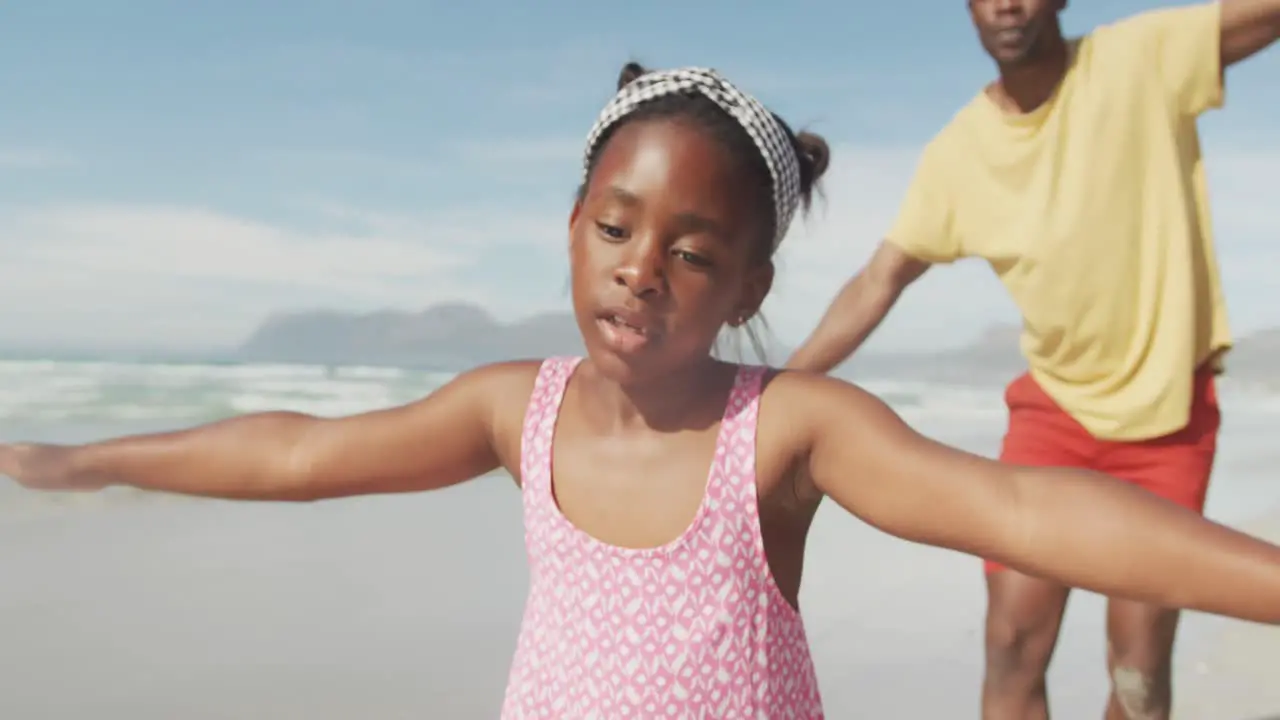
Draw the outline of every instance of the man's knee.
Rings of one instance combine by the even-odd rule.
[[[1058,617],[1018,618],[993,614],[988,618],[986,634],[986,653],[988,673],[1003,676],[1016,676],[1028,678],[1041,678],[1047,670],[1058,636]]]
[[[1010,571],[988,575],[989,601],[986,626],[986,654],[988,679],[997,682],[1002,679],[1042,682],[1056,644],[1067,596],[1067,589]]]

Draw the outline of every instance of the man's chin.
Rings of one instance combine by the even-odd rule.
[[[1019,52],[995,57],[996,63],[1001,70],[1005,72],[1021,70],[1036,66],[1036,58],[1032,53],[1026,52]]]
[[[1017,68],[1025,66],[1034,65],[1046,57],[1045,45],[1029,38],[1025,44],[1000,46],[988,51],[995,60],[1001,67]]]

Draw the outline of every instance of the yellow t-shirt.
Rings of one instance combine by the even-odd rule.
[[[1021,348],[1034,378],[1061,406],[1098,438],[1133,441],[1162,436],[1184,427],[1189,418],[1194,370],[1231,345],[1216,259],[1196,119],[1202,112],[1221,105],[1220,8],[1216,2],[1148,12],[1099,29],[1072,44],[1071,67],[1051,100],[1027,115],[1006,113],[982,92],[927,145],[888,240],[913,256],[939,264],[970,256],[987,259],[1024,315]]]

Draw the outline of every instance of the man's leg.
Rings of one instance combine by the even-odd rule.
[[[1108,666],[1112,687],[1105,716],[1107,720],[1169,720],[1172,709],[1172,660],[1179,615],[1177,610],[1112,598],[1108,608]],[[1203,510],[1215,455],[1220,417],[1211,373],[1201,372],[1196,379],[1196,393],[1189,422],[1185,429],[1167,437],[1139,443],[1114,443],[1099,457],[1099,469],[1131,482],[1163,498],[1199,513]]]
[[[1108,669],[1112,686],[1105,716],[1106,720],[1169,720],[1172,706],[1172,656],[1179,615],[1177,611],[1130,601],[1111,599],[1108,608]]]
[[[1045,675],[1054,650],[1069,592],[1069,588],[1003,567],[989,561],[985,565],[988,592],[988,606],[986,622],[986,666],[982,697],[983,720],[1046,720],[1049,716]],[[1010,383],[1005,396],[1009,411],[1009,426],[1000,456],[1001,461],[1023,465],[1050,466],[1089,466],[1095,444],[1086,431],[1063,411],[1026,375]]]
[[[988,604],[986,623],[986,667],[982,699],[982,719],[987,720],[1045,720],[1049,717],[1047,695],[1046,674],[1057,640],[1069,592],[1068,588],[1009,569],[990,567],[987,574]]]

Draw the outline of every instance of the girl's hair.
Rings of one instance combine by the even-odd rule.
[[[773,197],[772,178],[760,151],[741,124],[710,99],[700,94],[692,93],[664,95],[648,102],[618,121],[597,142],[588,162],[587,181],[578,190],[578,201],[583,199],[596,165],[610,139],[617,129],[631,122],[675,119],[696,123],[724,145],[729,152],[743,164],[743,169],[753,180],[751,207],[763,208],[767,215],[753,244],[752,261],[759,263],[770,262],[776,249],[774,240],[777,221]],[[828,144],[821,136],[807,132],[795,133],[776,113],[775,118],[791,140],[799,162],[802,206],[807,213],[819,182],[829,166],[830,152]],[[642,65],[630,61],[621,69],[616,88],[621,89],[648,72]],[[763,361],[766,353],[758,334],[748,325],[744,329],[758,357]]]

